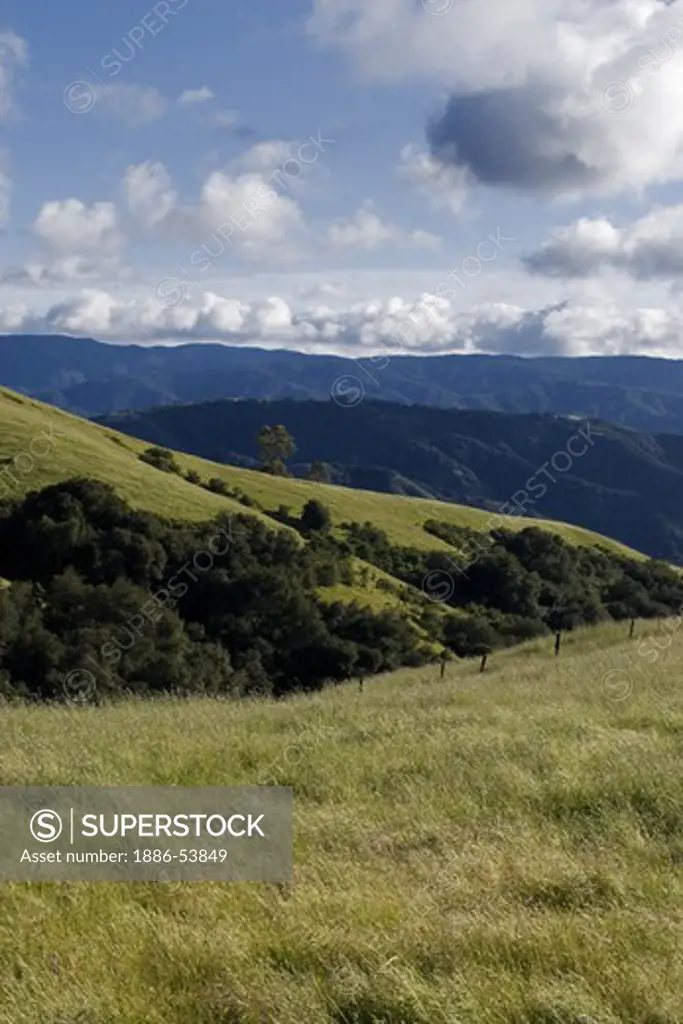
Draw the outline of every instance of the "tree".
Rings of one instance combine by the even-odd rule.
[[[287,476],[286,462],[296,451],[295,441],[283,425],[270,426],[265,424],[258,433],[257,442],[259,449],[262,470],[273,475]]]
[[[330,473],[325,463],[320,461],[315,461],[310,464],[308,475],[308,480],[321,483],[330,483]]]
[[[541,588],[541,578],[535,573],[528,572],[516,557],[497,545],[467,570],[469,577],[467,585],[472,602],[494,607],[504,612],[531,618],[537,617],[539,613],[538,600]]]
[[[447,645],[460,657],[481,656],[490,652],[500,645],[500,639],[492,625],[485,619],[472,614],[465,616],[451,616],[444,622],[444,638]]]
[[[321,503],[316,500],[312,499],[305,506],[302,512],[300,520],[301,529],[304,533],[321,532],[328,532],[331,526],[331,517],[327,508]]]

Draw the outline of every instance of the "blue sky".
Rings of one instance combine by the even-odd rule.
[[[320,351],[498,351],[578,353],[635,351],[677,355],[680,339],[683,211],[677,200],[683,171],[683,0],[487,0],[168,0],[120,0],[115,4],[5,0],[0,16],[0,332],[61,332],[143,343],[206,340]]]

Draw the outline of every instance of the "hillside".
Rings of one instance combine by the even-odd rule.
[[[0,394],[4,502],[0,502],[0,577],[17,584],[0,592],[0,697],[69,701],[71,679],[86,679],[90,698],[100,701],[123,695],[218,694],[235,698],[309,691],[330,683],[443,659],[479,657],[526,640],[603,621],[669,616],[683,606],[683,578],[665,563],[649,560],[613,541],[566,524],[500,516],[451,504],[361,491],[213,464],[140,442],[5,391]]]
[[[683,886],[679,868],[683,851],[682,648],[659,624],[638,623],[635,641],[628,642],[624,624],[576,632],[556,663],[546,640],[498,655],[484,678],[468,663],[449,668],[443,683],[435,668],[393,674],[369,684],[361,696],[352,685],[281,703],[228,704],[215,701],[133,703],[107,708],[9,708],[0,716],[1,784],[43,784],[210,785],[272,783],[295,787],[295,871],[293,885],[150,884],[4,885],[0,890],[0,1016],[2,1024],[76,1023],[149,1024],[377,1024],[677,1024],[683,1017]],[[662,639],[656,665],[636,652],[651,632]]]
[[[86,416],[177,402],[193,402],[230,397],[264,399],[328,400],[336,380],[349,377],[370,399],[445,408],[478,409],[514,413],[574,414],[608,421],[649,433],[683,433],[683,361],[629,356],[573,358],[555,357],[522,358],[508,355],[387,356],[381,345],[357,359],[211,344],[189,344],[170,347],[103,344],[90,339],[59,336],[8,335],[0,338],[0,383]]]
[[[9,464],[16,455],[29,450],[32,439],[52,430],[56,441],[52,456],[37,460],[30,474],[14,473],[18,483],[11,493],[17,495],[81,475],[115,485],[117,492],[135,508],[180,520],[200,521],[224,512],[260,515],[257,509],[247,509],[235,500],[206,491],[173,474],[163,474],[138,459],[148,444],[109,428],[92,423],[0,387],[0,463]],[[424,522],[435,518],[448,523],[477,530],[489,530],[490,514],[481,510],[444,503],[362,491],[299,480],[275,478],[254,471],[216,464],[198,457],[175,453],[182,471],[195,470],[205,480],[215,476],[273,511],[283,503],[297,513],[312,496],[329,506],[335,523],[371,521],[381,525],[392,541],[432,550],[452,550],[451,546],[424,531]],[[564,537],[569,543],[605,547],[617,552],[629,553],[625,546],[586,530],[558,522],[543,522],[543,528]],[[517,531],[530,525],[524,518],[510,516],[505,519],[506,528]]]
[[[516,499],[527,515],[568,522],[614,538],[652,556],[683,564],[683,442],[678,435],[647,436],[606,423],[536,415],[515,416],[489,412],[434,409],[367,401],[349,410],[331,402],[292,402],[225,401],[186,406],[172,406],[105,418],[104,423],[153,442],[221,461],[255,465],[258,458],[257,433],[264,424],[283,424],[296,440],[297,450],[291,462],[294,471],[305,475],[314,460],[328,463],[333,480],[363,489],[417,495],[495,510]]]

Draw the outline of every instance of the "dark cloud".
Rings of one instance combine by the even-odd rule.
[[[597,259],[594,253],[575,249],[558,243],[549,243],[537,250],[521,257],[521,262],[529,272],[541,276],[552,278],[574,278],[579,279],[589,276],[599,269],[605,262],[603,258]]]
[[[522,87],[451,96],[443,112],[428,125],[427,134],[432,156],[444,164],[466,167],[479,182],[487,185],[512,187],[525,190],[545,190],[552,193],[589,187],[599,180],[599,172],[581,161],[576,154],[580,121],[573,127],[558,113],[550,113],[554,106],[549,101],[547,84],[529,83]]]

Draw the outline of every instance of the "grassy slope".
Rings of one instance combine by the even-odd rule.
[[[0,1023],[5,1024],[141,1024],[578,1024],[678,1024],[683,1018],[683,690],[683,647],[679,636],[653,667],[640,660],[623,624],[572,634],[556,663],[548,640],[497,655],[483,678],[471,663],[453,664],[442,684],[435,669],[399,673],[370,682],[363,695],[346,686],[279,704],[144,703],[97,709],[9,708],[0,715],[0,784],[216,784],[277,782],[295,787],[295,881],[289,890],[266,885],[5,885],[0,888]],[[620,691],[621,669],[630,675],[631,696]],[[662,626],[638,623],[640,637]]]
[[[137,457],[148,445],[4,389],[0,388],[0,462],[28,449],[31,440],[52,423],[57,443],[50,456],[37,462],[33,472],[20,480],[23,490],[36,489],[75,475],[88,475],[114,484],[131,505],[173,518],[201,520],[223,511],[245,512],[243,506],[141,463]],[[488,530],[489,513],[464,506],[349,489],[303,481],[269,477],[258,472],[218,465],[196,457],[179,455],[178,461],[184,470],[195,469],[204,481],[216,475],[272,510],[283,504],[298,512],[311,497],[316,497],[329,507],[335,522],[369,520],[382,527],[394,543],[432,550],[450,550],[446,543],[424,532],[424,522],[431,518],[477,529]],[[544,520],[543,527],[558,533],[572,543],[592,546],[600,544],[618,552],[634,554],[627,547],[582,528]],[[505,524],[512,530],[529,526],[529,519],[508,517]]]
[[[475,508],[430,500],[364,491],[291,479],[282,480],[249,470],[232,467],[216,467],[216,473],[266,506],[275,508],[280,504],[288,505],[297,513],[313,495],[328,506],[336,523],[347,521],[365,522],[369,520],[383,528],[394,543],[429,550],[451,550],[449,545],[424,531],[423,526],[427,520],[434,519],[469,528],[487,530],[492,514]],[[580,527],[548,520],[535,520],[535,524],[559,534],[572,544],[587,546],[603,545],[614,552],[633,554],[632,550],[617,542]],[[506,527],[512,531],[530,526],[530,519],[510,516],[505,518]]]
[[[90,476],[115,485],[120,494],[135,507],[173,518],[191,520],[206,520],[225,510],[242,511],[242,506],[226,498],[211,493],[186,482],[179,477],[163,474],[139,461],[137,455],[149,446],[143,443],[95,426],[86,421],[31,399],[0,388],[0,463],[29,450],[32,439],[40,437],[42,431],[51,432],[56,442],[46,457],[37,460],[33,471],[23,476],[13,471],[19,482],[16,492],[38,489],[74,476]],[[43,440],[35,444],[34,450],[42,452],[46,447]]]

